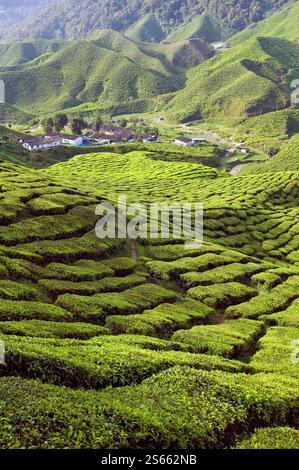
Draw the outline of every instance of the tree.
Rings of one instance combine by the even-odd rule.
[[[68,123],[68,117],[64,114],[59,114],[61,115],[57,115],[54,120],[54,125],[55,131],[59,132],[64,129],[64,128]]]
[[[86,124],[82,117],[76,117],[71,120],[71,124],[72,132],[77,135],[81,135],[84,128],[86,128]]]
[[[53,131],[54,123],[52,118],[49,118],[42,121],[42,125],[43,127],[45,132],[48,133],[46,132],[51,132]]]
[[[100,114],[98,112],[95,117],[93,121],[92,126],[93,131],[97,132],[99,131],[102,124],[103,124],[103,120]]]
[[[120,127],[126,128],[128,124],[128,121],[125,119],[121,119],[119,122]]]

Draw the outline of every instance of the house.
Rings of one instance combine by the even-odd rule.
[[[238,144],[235,146],[236,150],[237,151],[238,151],[242,153],[247,154],[251,153],[251,150],[250,149],[246,147],[241,144]]]
[[[102,124],[100,127],[98,132],[101,134],[111,137],[115,143],[116,142],[127,141],[133,138],[134,138],[134,132],[132,129],[120,127],[112,126],[113,125]]]
[[[110,138],[108,135],[97,133],[93,134],[92,135],[90,138],[91,140],[100,144],[110,144],[115,143],[115,142],[112,136]]]
[[[228,50],[231,47],[226,43],[222,42],[218,42],[216,43],[212,43],[212,45],[214,49],[216,55]]]
[[[157,137],[154,133],[153,135],[149,134],[150,135],[144,135],[142,139],[144,143],[152,143],[157,142]]]
[[[203,138],[198,137],[196,138],[192,138],[192,141],[194,144],[205,143],[207,142],[207,140]]]
[[[69,145],[77,146],[81,146],[84,145],[84,137],[82,136],[75,135],[61,134],[62,142],[62,144]]]
[[[29,137],[31,138],[26,138],[22,139],[22,144],[24,148],[30,151],[37,151],[47,149],[53,146],[44,139],[45,138],[37,137]]]
[[[174,141],[174,142],[176,145],[187,146],[193,146],[193,140],[186,137],[177,137]]]
[[[226,156],[230,156],[235,154],[236,153],[250,154],[251,152],[251,150],[249,148],[245,147],[240,144],[238,144],[233,147],[227,150]]]

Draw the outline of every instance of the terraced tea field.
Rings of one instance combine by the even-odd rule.
[[[150,152],[140,150],[119,154],[115,153],[85,154],[43,170],[34,170],[6,163],[0,165],[1,195],[0,258],[0,340],[5,344],[5,364],[1,365],[0,394],[0,441],[3,448],[258,448],[274,446],[298,447],[299,371],[294,344],[299,338],[299,176],[297,168],[231,177],[215,168],[185,161],[163,161]],[[183,239],[162,239],[137,241],[97,239],[94,230],[97,219],[95,208],[102,201],[116,201],[119,194],[126,194],[130,202],[199,202],[204,204],[204,241],[201,247],[186,251]]]

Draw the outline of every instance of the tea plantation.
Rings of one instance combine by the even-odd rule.
[[[288,158],[266,170],[231,176],[214,166],[207,166],[191,158],[174,158],[174,151],[149,150],[138,147],[124,151],[83,154],[40,171],[3,162],[0,166],[1,209],[0,240],[0,339],[5,345],[5,363],[0,366],[0,440],[2,448],[114,448],[298,448],[299,370],[297,354],[299,335],[299,167],[290,163],[296,157],[290,140]],[[96,238],[94,229],[99,217],[95,215],[96,206],[103,201],[116,202],[119,194],[128,196],[129,202],[196,202],[204,204],[204,239],[201,247],[185,250],[184,239],[167,238],[136,240]]]

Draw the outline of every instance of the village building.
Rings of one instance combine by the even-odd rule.
[[[194,137],[196,138],[192,138],[192,141],[194,144],[205,143],[207,142],[207,140],[203,138],[199,137]]]
[[[112,136],[110,137],[107,135],[106,134],[94,133],[89,137],[91,141],[101,144],[111,144],[116,142]]]
[[[36,151],[48,149],[58,145],[57,142],[50,142],[45,139],[46,138],[36,137],[32,137],[30,138],[22,138],[21,142],[24,148],[30,151]]]
[[[61,133],[62,143],[62,144],[67,145],[80,146],[84,145],[85,141],[83,136],[74,135],[62,134]]]
[[[187,146],[193,146],[193,142],[192,139],[185,137],[177,137],[174,141],[174,142],[176,145]]]
[[[157,142],[157,136],[154,134],[150,134],[148,135],[144,135],[142,139],[144,143],[152,143]]]

